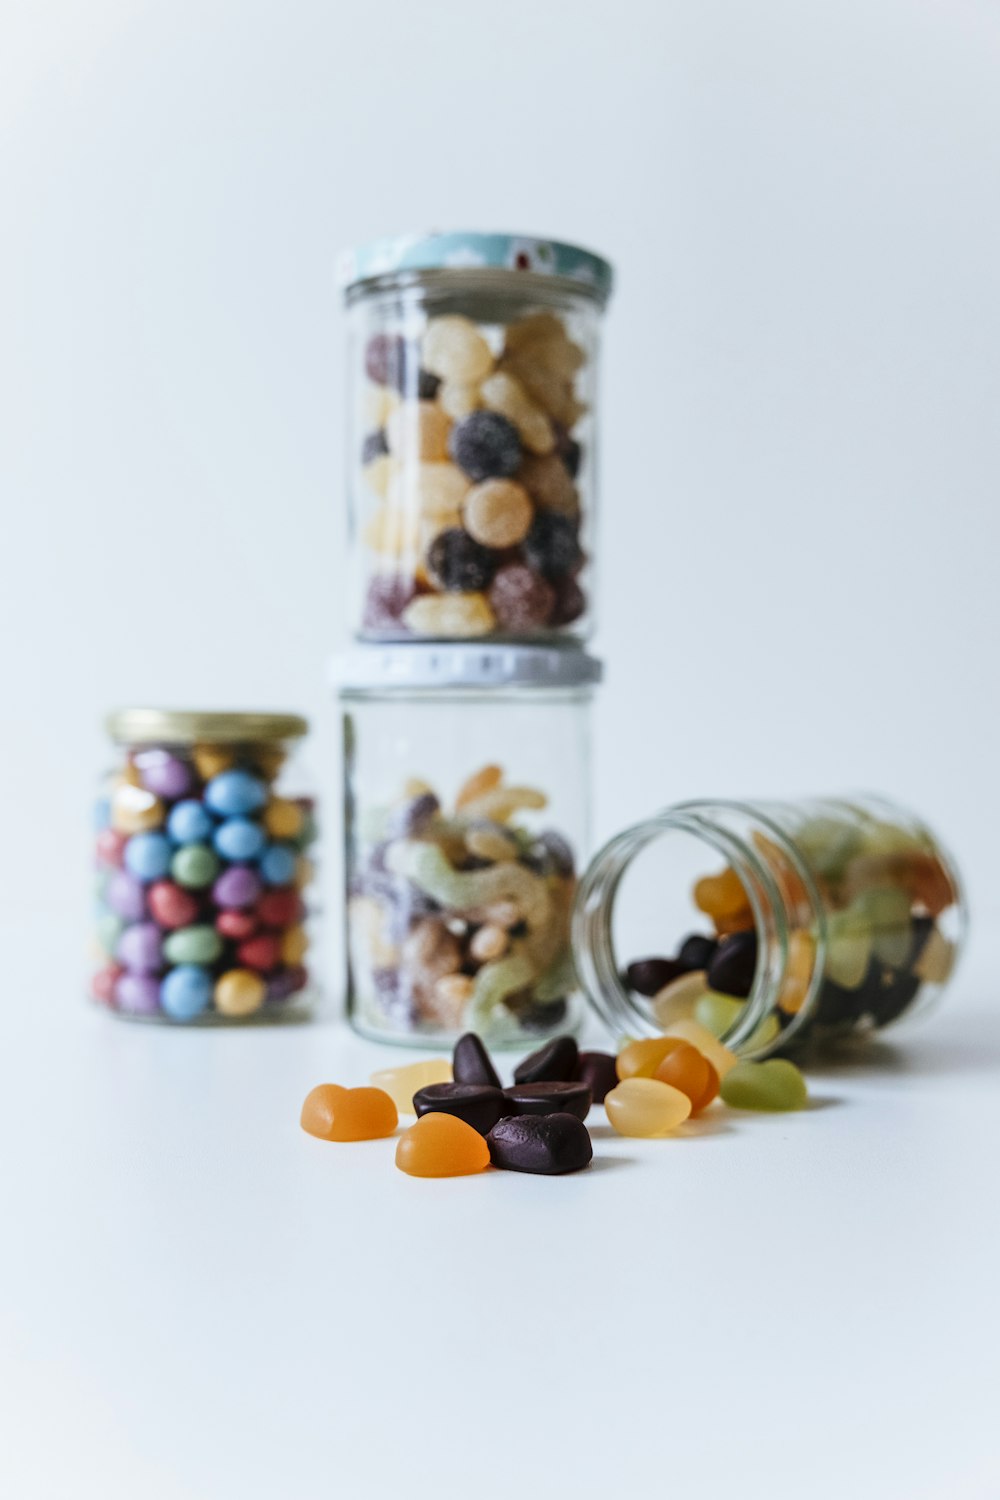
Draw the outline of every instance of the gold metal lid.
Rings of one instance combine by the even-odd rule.
[[[308,721],[302,716],[284,713],[244,712],[211,712],[149,708],[126,708],[110,713],[105,722],[106,731],[116,743],[131,745],[146,744],[231,743],[279,742],[302,737],[309,731]]]

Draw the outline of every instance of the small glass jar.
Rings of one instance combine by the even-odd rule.
[[[185,1024],[228,1023],[282,1019],[304,1012],[317,992],[307,964],[315,810],[294,751],[309,728],[305,719],[290,714],[177,712],[157,709],[126,709],[110,715],[106,726],[117,751],[115,765],[104,777],[96,810],[97,907],[94,939],[97,965],[91,980],[91,997],[120,1016]]]
[[[353,630],[362,639],[378,641],[481,638],[528,642],[586,638],[592,630],[597,468],[597,367],[600,315],[612,288],[608,263],[577,247],[503,234],[452,233],[385,240],[345,256],[342,270],[348,313],[348,456]]]
[[[649,1035],[689,1017],[705,1025],[735,1051],[752,1059],[841,1037],[874,1034],[931,1003],[951,977],[965,937],[966,909],[958,872],[938,840],[917,818],[880,798],[791,802],[688,802],[668,809],[616,836],[597,854],[581,880],[573,927],[577,975],[593,1007],[614,1031]]]
[[[589,703],[601,664],[581,652],[538,648],[411,645],[405,648],[362,648],[343,659],[336,672],[343,710],[346,855],[345,890],[348,1015],[356,1030],[376,1039],[420,1046],[449,1046],[465,1031],[474,1030],[497,1046],[516,1045],[577,1028],[581,1009],[570,959],[570,914],[587,839],[589,800]]]

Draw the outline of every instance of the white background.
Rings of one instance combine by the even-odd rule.
[[[1000,8],[983,0],[786,0],[336,4],[317,0],[0,0],[0,485],[3,549],[4,916],[9,925],[8,1143],[17,1187],[6,1320],[20,1442],[6,1450],[15,1496],[283,1496],[425,1492],[420,1443],[437,1456],[453,1414],[506,1475],[527,1464],[585,1495],[625,1478],[664,1490],[677,1473],[711,1496],[718,1432],[755,1465],[725,1471],[742,1492],[998,1495],[1000,1463],[976,1415],[987,1377],[984,1343],[955,1344],[939,1300],[962,1288],[961,1328],[979,1324],[994,1281],[941,1227],[989,1243],[981,1202],[962,1172],[969,1139],[995,1140],[992,939],[1000,902],[996,833],[1000,315]],[[739,1144],[720,1138],[676,1179],[613,1171],[557,1195],[511,1187],[474,1237],[460,1196],[440,1199],[457,1258],[478,1256],[479,1274],[443,1275],[425,1194],[388,1198],[305,1165],[289,1123],[307,1086],[356,1053],[329,1027],[273,1039],[115,1037],[75,999],[87,907],[87,816],[106,708],[128,702],[303,708],[316,722],[312,760],[330,808],[337,802],[335,712],[324,684],[329,653],[343,641],[341,317],[332,274],[337,249],[381,232],[433,225],[531,230],[593,245],[617,265],[604,362],[600,650],[610,673],[596,710],[598,835],[679,796],[880,789],[919,809],[947,836],[969,878],[977,938],[949,1009],[888,1072],[833,1088],[853,1103]],[[360,1254],[359,1223],[401,1238],[397,1256]],[[804,1203],[816,1152],[834,1197]],[[587,1388],[584,1396],[550,1398],[552,1371]],[[912,1435],[939,1435],[934,1462]],[[904,1335],[930,1316],[919,1351]]]

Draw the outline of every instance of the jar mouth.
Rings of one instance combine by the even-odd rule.
[[[753,979],[738,1018],[719,1036],[722,1043],[746,1058],[761,1058],[789,1045],[808,1020],[818,993],[826,945],[826,928],[822,902],[811,875],[779,826],[754,807],[736,801],[690,802],[670,808],[616,836],[596,857],[580,883],[573,918],[573,945],[580,982],[592,1005],[611,1028],[638,1024],[644,1033],[665,1029],[653,1013],[652,1002],[637,996],[624,980],[624,966],[615,946],[615,914],[621,883],[636,857],[645,849],[672,836],[686,836],[736,874],[744,891],[758,942]],[[794,915],[770,865],[754,842],[726,826],[720,814],[750,821],[791,866],[804,891],[809,910],[811,939],[814,949],[809,983],[793,1015],[778,1011],[777,1001],[788,983],[790,943],[795,926]],[[769,1018],[780,1015],[780,1030],[768,1033]]]

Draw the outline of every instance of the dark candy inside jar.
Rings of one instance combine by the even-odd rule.
[[[96,811],[95,857],[98,874],[95,944],[98,964],[91,981],[92,996],[113,1011],[130,1017],[186,1023],[277,1018],[302,1009],[314,990],[307,965],[309,892],[314,870],[308,852],[316,836],[315,800],[304,793],[291,762],[292,747],[307,731],[306,721],[293,715],[188,713],[156,710],[124,710],[110,717],[107,727],[121,754],[117,766],[105,777]]]

